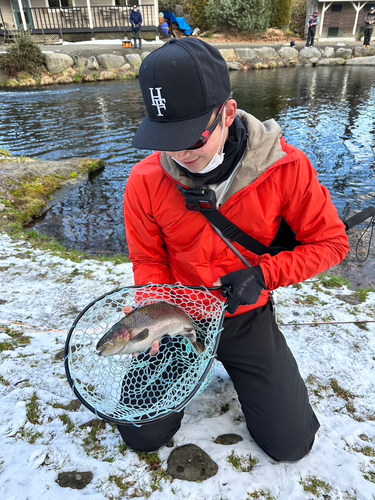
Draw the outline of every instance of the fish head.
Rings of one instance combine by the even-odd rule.
[[[101,339],[99,341],[96,347],[99,352],[99,356],[111,356],[117,354],[123,354],[131,338],[131,331],[122,325],[117,324],[112,328],[111,328],[105,336]]]

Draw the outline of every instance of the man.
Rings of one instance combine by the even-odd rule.
[[[231,95],[229,75],[226,64],[218,50],[198,39],[174,39],[152,53],[142,63],[139,78],[147,113],[133,140],[134,147],[158,150],[133,168],[125,191],[125,213],[126,231],[136,284],[179,282],[188,286],[229,286],[232,290],[217,355],[231,378],[240,400],[249,431],[259,446],[275,460],[299,460],[311,449],[319,423],[309,403],[306,389],[293,356],[275,322],[270,296],[271,290],[305,280],[341,262],[348,252],[348,243],[344,227],[326,189],[317,181],[317,174],[304,154],[286,143],[276,122],[272,119],[262,123],[250,114],[240,111]],[[235,250],[249,262],[248,267],[219,235],[201,212],[187,209],[182,191],[204,187],[220,212],[243,231],[268,247],[276,236],[283,217],[291,227],[300,243],[293,251],[284,251],[276,255],[258,255],[236,243]],[[138,451],[152,451],[167,443],[179,428],[183,416],[181,412],[142,427],[118,426],[127,445]],[[159,345],[152,345],[151,354],[157,354]]]
[[[364,40],[363,45],[365,48],[369,48],[370,46],[373,29],[373,26],[375,22],[375,7],[371,7],[369,11],[364,20],[365,25],[364,34]]]
[[[131,28],[133,32],[133,47],[137,49],[137,40],[138,38],[139,48],[140,49],[142,48],[141,31],[142,19],[142,15],[138,9],[137,5],[134,5],[130,15],[130,22],[132,27]]]
[[[313,15],[311,16],[310,17],[307,23],[308,29],[308,35],[306,45],[307,47],[311,46],[311,48],[314,44],[314,41],[316,32],[316,28],[320,21],[319,14],[318,16],[318,11],[314,11]]]

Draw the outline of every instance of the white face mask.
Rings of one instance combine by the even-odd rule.
[[[221,139],[220,140],[219,147],[216,153],[207,165],[203,170],[198,173],[200,174],[204,174],[209,172],[213,170],[223,163],[225,153],[224,152],[224,144],[221,146],[223,139],[225,131],[225,125],[224,127],[225,119],[225,115],[226,110],[224,109],[223,113],[222,124],[223,124],[222,129]],[[177,163],[184,168],[186,168],[185,165],[173,157],[171,158]],[[222,151],[219,153],[220,149]]]

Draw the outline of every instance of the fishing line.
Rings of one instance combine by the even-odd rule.
[[[326,325],[347,324],[356,324],[371,323],[375,323],[375,320],[353,320],[351,321],[344,321],[324,322],[320,322],[300,323],[284,323],[279,322],[277,323],[281,326],[307,326]]]
[[[362,263],[366,261],[369,255],[371,247],[371,243],[373,235],[374,228],[375,222],[375,216],[373,216],[370,220],[367,226],[364,231],[361,235],[356,244],[356,258],[358,262]],[[364,236],[367,232],[370,226],[371,226],[371,230],[368,245],[367,252],[365,257],[362,261],[359,257],[359,246]]]

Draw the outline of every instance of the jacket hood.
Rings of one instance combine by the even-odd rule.
[[[241,110],[237,110],[237,115],[245,125],[248,133],[247,147],[241,161],[241,165],[225,197],[227,199],[237,192],[253,183],[274,164],[287,155],[282,148],[280,141],[282,134],[281,128],[273,118],[262,123],[253,116]],[[164,152],[161,152],[161,164],[166,173],[178,183],[186,187],[191,188],[195,187],[194,183],[190,178],[186,176],[173,159]]]

